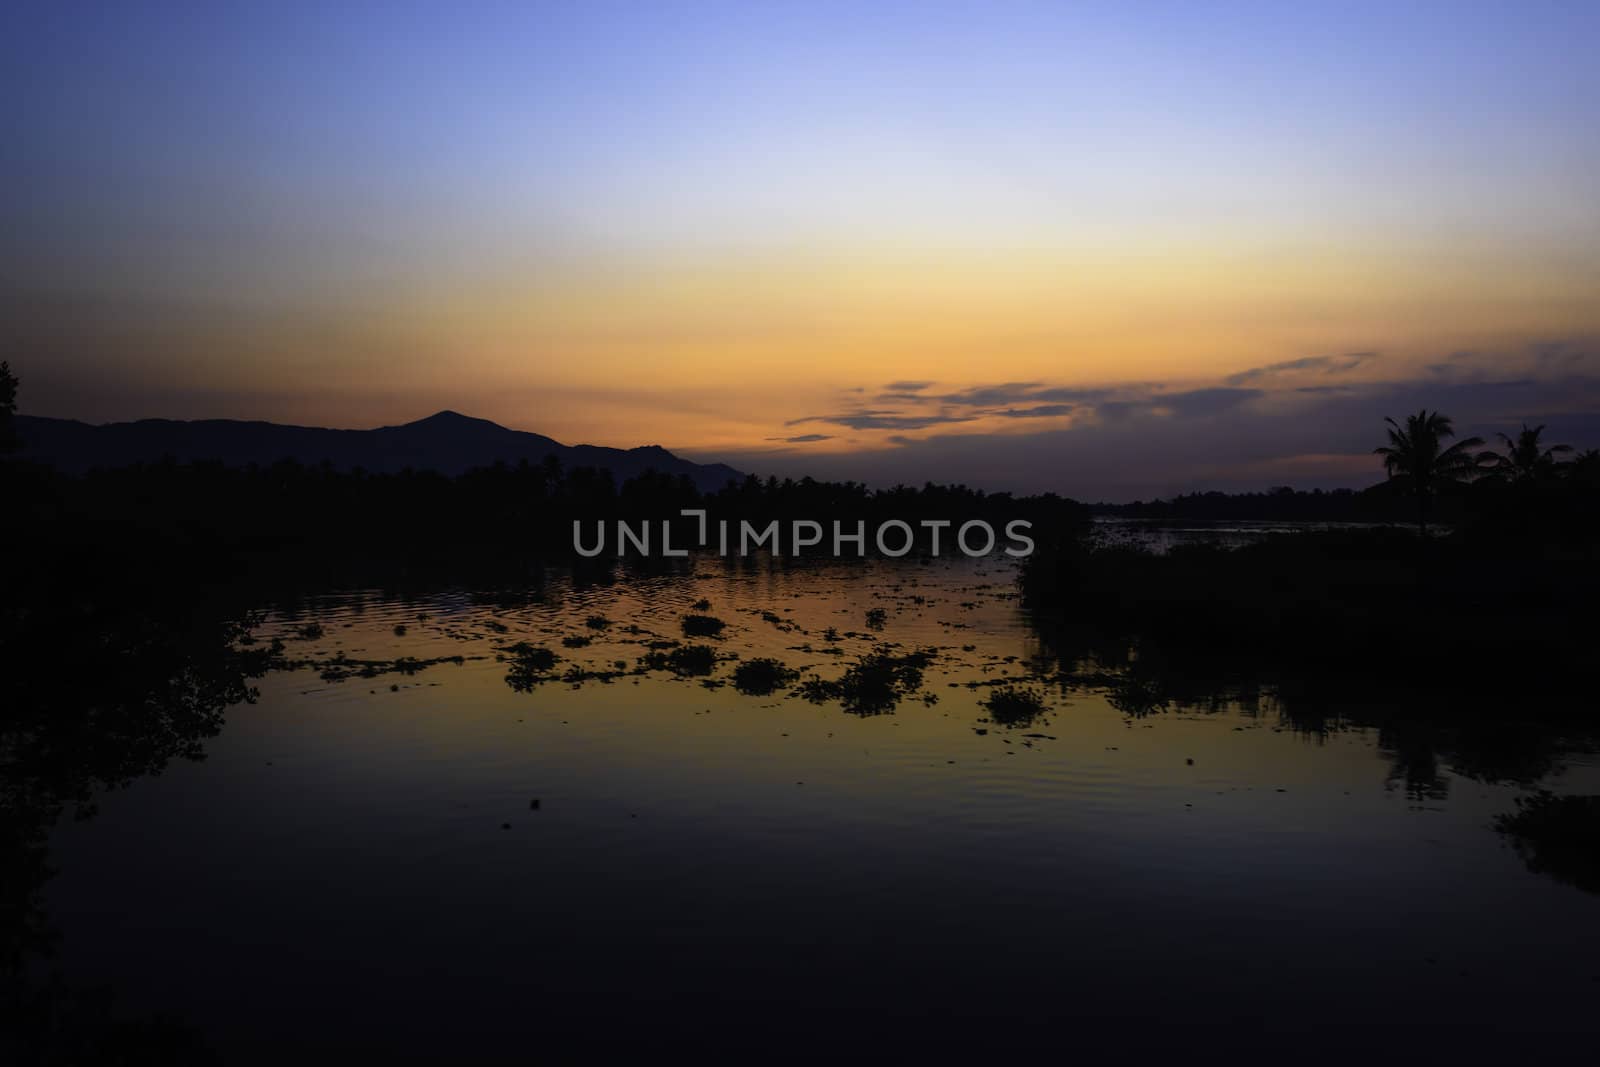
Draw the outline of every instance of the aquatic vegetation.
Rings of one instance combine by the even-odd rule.
[[[690,637],[706,637],[715,638],[720,637],[727,625],[725,621],[712,616],[701,614],[689,614],[682,617],[681,623],[684,634]]]
[[[330,682],[341,682],[350,678],[371,678],[390,673],[412,675],[433,666],[446,663],[460,665],[470,658],[461,655],[423,659],[412,657],[402,657],[392,660],[371,660],[350,658],[342,653],[328,660],[305,659],[281,661],[275,665],[286,670],[320,668],[320,679]]]
[[[711,609],[712,605],[710,600],[703,598],[692,604],[694,611],[702,613],[707,612]]]
[[[607,683],[628,673],[624,662],[623,669],[611,670],[595,670],[573,665],[561,676],[561,680],[575,687],[589,681],[598,681]]]
[[[887,619],[887,612],[881,608],[872,608],[866,612],[866,624],[870,630],[880,630],[884,629]]]
[[[674,648],[669,651],[650,651],[639,661],[645,670],[667,670],[682,676],[702,676],[711,674],[715,668],[716,650],[704,645],[687,645]]]
[[[525,642],[518,642],[503,649],[515,663],[535,671],[547,671],[551,669],[559,657],[550,649]]]
[[[562,638],[562,643],[565,647],[572,648],[579,648],[586,647],[592,643],[592,637],[585,635],[567,635]]]
[[[837,700],[847,712],[860,715],[875,715],[893,711],[900,700],[913,694],[922,684],[924,670],[937,656],[936,650],[928,649],[902,654],[895,653],[892,648],[883,645],[849,668],[839,679],[830,681],[814,676],[801,684],[799,694],[816,704]]]
[[[611,620],[605,616],[596,614],[590,616],[586,619],[585,624],[588,628],[601,631],[609,629],[613,624]]]
[[[1517,798],[1517,811],[1496,818],[1496,829],[1508,836],[1530,870],[1548,875],[1591,893],[1600,893],[1600,795],[1558,795],[1542,790],[1528,798]]]
[[[981,704],[995,723],[1010,728],[1022,727],[1031,725],[1048,711],[1048,706],[1041,693],[1034,689],[1021,687],[1007,687],[994,692]]]
[[[557,655],[549,649],[524,642],[518,642],[503,650],[509,654],[510,664],[505,681],[516,692],[527,692],[540,682],[549,680],[553,668],[558,659]]]
[[[768,695],[793,683],[797,678],[799,672],[788,667],[780,661],[772,658],[754,658],[740,663],[733,673],[733,684],[738,691],[747,695],[760,696]]]
[[[311,640],[321,639],[324,635],[324,629],[320,623],[312,622],[296,628],[294,632],[298,636],[304,639]]]

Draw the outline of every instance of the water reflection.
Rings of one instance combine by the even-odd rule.
[[[1056,662],[1056,679],[1066,686],[1100,688],[1114,707],[1137,719],[1181,709],[1271,717],[1279,727],[1315,739],[1350,731],[1371,731],[1392,765],[1386,782],[1416,801],[1446,798],[1452,777],[1529,786],[1560,770],[1564,753],[1594,751],[1595,736],[1585,723],[1555,709],[1507,708],[1498,693],[1477,698],[1461,689],[1413,692],[1383,671],[1367,677],[1357,663],[1345,670],[1311,675],[1243,657],[1217,656],[1209,645],[1203,652],[1145,643],[1051,620],[1035,620],[1041,645]]]
[[[1528,787],[1595,792],[1595,767],[1571,727],[1377,689],[1355,677],[1290,677],[1024,615],[1005,564],[691,562],[550,578],[534,590],[342,593],[273,606],[247,629],[219,612],[127,606],[23,635],[4,742],[7,893],[6,952],[14,967],[49,943],[43,903],[52,825],[64,840],[54,907],[70,959],[95,981],[126,973],[153,930],[191,926],[205,937],[146,960],[164,990],[185,989],[192,1022],[232,1051],[259,1036],[256,1022],[187,974],[217,952],[257,961],[237,997],[306,984],[293,1003],[307,1040],[357,1033],[364,1010],[411,997],[388,973],[458,961],[536,1003],[542,1020],[592,1016],[595,1003],[659,1020],[646,978],[691,999],[742,984],[728,976],[759,971],[778,1000],[832,983],[904,1015],[957,988],[972,1014],[1000,1017],[1030,1009],[966,979],[1003,949],[1017,975],[1099,1011],[1158,967],[1227,996],[1263,996],[1257,967],[1297,965],[1259,915],[1307,908],[1294,952],[1321,962],[1330,984],[1371,978],[1343,944],[1359,941],[1400,983],[1482,915],[1406,919],[1412,892],[1455,892],[1515,931],[1497,951],[1505,967],[1538,965],[1553,986],[1588,973],[1596,945],[1569,932],[1581,904],[1535,894],[1547,883],[1503,866],[1494,816],[1534,872],[1596,891],[1565,839],[1577,801],[1514,801]],[[318,1012],[313,998],[360,981],[349,1021]],[[120,788],[205,751],[212,771]],[[118,839],[139,826],[168,843],[166,855],[141,857]],[[98,806],[120,809],[115,833],[65,822]],[[1008,901],[1019,886],[1050,904],[1019,924]],[[115,869],[127,907],[105,908],[106,873]],[[274,964],[262,946],[294,945],[294,960]],[[1080,979],[1054,970],[1063,955],[1082,960]]]
[[[1510,838],[1531,870],[1546,874],[1591,893],[1600,893],[1600,796],[1559,796],[1543,789],[1527,798],[1518,797],[1516,811],[1500,816],[1495,826]]]
[[[8,694],[0,720],[0,862],[4,883],[0,898],[0,956],[4,965],[5,1033],[19,1050],[45,1049],[56,1062],[95,1062],[156,1057],[181,1063],[204,1050],[182,1021],[157,1017],[138,1019],[115,1018],[109,992],[79,985],[48,968],[61,936],[44,907],[44,888],[55,872],[48,847],[52,829],[66,816],[82,821],[94,816],[103,798],[164,770],[171,761],[204,759],[204,742],[220,732],[228,708],[255,699],[251,682],[279,663],[280,645],[260,646],[250,636],[251,619],[219,618],[185,605],[147,601],[136,603],[63,602],[52,610],[19,612],[4,634]]]

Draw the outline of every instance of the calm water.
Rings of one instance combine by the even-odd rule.
[[[1362,530],[1390,524],[1358,522],[1324,522],[1256,520],[1163,520],[1137,519],[1100,515],[1093,518],[1088,540],[1097,546],[1138,548],[1158,554],[1164,553],[1179,545],[1196,544],[1213,544],[1231,548],[1256,543],[1273,536],[1313,531]],[[1435,524],[1436,534],[1448,529]]]
[[[1582,1032],[1600,986],[1600,898],[1530,871],[1490,825],[1525,789],[1440,771],[1427,789],[1410,788],[1378,731],[1353,726],[1310,735],[1262,702],[1130,717],[1093,686],[1063,686],[1020,609],[1008,565],[989,561],[740,571],[702,560],[696,572],[494,604],[455,591],[413,600],[344,594],[270,612],[257,637],[280,637],[301,666],[264,677],[257,703],[233,707],[203,762],[180,762],[102,800],[97,817],[57,828],[48,914],[64,935],[59,963],[78,979],[110,983],[127,1009],[177,1014],[233,1059],[265,1061],[359,1047],[401,1056],[530,1056],[556,1038],[737,1033],[743,1021],[784,1042],[851,1025],[936,1039],[942,1025],[979,1022],[997,1035],[1059,1025],[1074,1048],[1160,1032],[1182,1044],[1236,1023],[1279,1033],[1439,1028],[1434,1035]],[[827,681],[882,645],[937,652],[891,714],[861,714],[784,689],[758,698],[727,685],[739,658],[770,657]],[[650,642],[681,639],[680,619],[702,599],[727,626],[709,679],[636,669]],[[508,646],[545,645],[561,658],[552,671],[626,672],[615,678],[508,685]],[[1006,679],[1028,681],[1049,703],[1043,719],[1007,729],[980,704]],[[1575,753],[1541,784],[1560,792],[1600,792],[1600,765]],[[460,658],[405,673],[386,670],[397,658]]]

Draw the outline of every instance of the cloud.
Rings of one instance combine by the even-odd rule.
[[[1114,390],[1102,388],[1048,387],[1039,382],[1013,382],[994,385],[973,387],[953,393],[928,398],[947,404],[977,407],[1006,407],[1020,404],[1061,403],[1082,404],[1106,398],[1113,394]]]
[[[833,439],[835,435],[813,433],[781,438],[773,438],[769,440],[781,440],[787,443],[795,443],[793,444],[818,442]]]
[[[1019,409],[1011,408],[993,413],[1002,417],[1017,419],[1065,416],[1078,409],[1073,404],[1050,404],[1048,405],[1039,405],[1029,408]]]
[[[1204,418],[1227,412],[1263,394],[1263,390],[1251,388],[1212,387],[1167,394],[1152,391],[1145,385],[1125,387],[1123,399],[1110,399],[1118,391],[1110,388],[1048,387],[1036,381],[973,387],[947,395],[883,394],[879,401],[893,398],[908,406],[866,408],[829,414],[810,415],[785,422],[786,428],[807,423],[824,423],[861,431],[893,431],[900,433],[991,419],[1011,421],[1057,418],[1092,412],[1104,420],[1118,421],[1135,415],[1162,412],[1181,418]],[[918,404],[931,410],[916,410]]]
[[[1425,370],[1436,379],[1457,382],[1499,380],[1516,374],[1541,379],[1564,376],[1575,377],[1600,375],[1600,338],[1574,337],[1563,339],[1547,339],[1529,343],[1523,352],[1491,352],[1464,350],[1452,352],[1445,359],[1426,365]]]
[[[759,473],[857,480],[876,486],[937,480],[1017,493],[1053,491],[1085,500],[1129,500],[1208,489],[1239,491],[1289,484],[1302,488],[1363,487],[1384,477],[1370,451],[1383,437],[1383,419],[1426,408],[1451,414],[1462,436],[1513,433],[1523,421],[1548,424],[1547,439],[1583,449],[1600,445],[1600,343],[1580,338],[1495,351],[1444,351],[1429,362],[1393,364],[1384,380],[1373,380],[1358,371],[1377,356],[1364,352],[1281,361],[1212,381],[1174,387],[1138,381],[1083,388],[1036,381],[990,383],[939,392],[923,388],[870,407],[845,397],[836,412],[794,421],[848,427],[860,448],[850,451],[800,450],[743,457],[743,468]],[[741,467],[741,456],[722,456],[727,461]]]
[[[1095,405],[1094,412],[1101,421],[1120,421],[1131,417],[1139,412],[1145,405],[1129,401],[1106,401]]]
[[[1042,387],[1042,382],[1016,382],[990,386],[974,387],[937,397],[939,401],[951,404],[988,407],[1026,402],[1034,391]]]
[[[786,427],[817,422],[841,426],[860,431],[890,430],[903,432],[946,425],[975,422],[985,418],[1016,420],[1063,417],[1078,411],[1086,399],[1108,396],[1111,391],[1102,389],[1046,388],[1040,383],[1008,383],[995,386],[970,388],[945,397],[918,392],[882,393],[875,398],[878,402],[901,405],[894,407],[865,408],[833,414],[810,415],[785,422]],[[889,385],[925,389],[931,382],[901,381]],[[957,413],[946,409],[952,406],[962,410]],[[919,406],[936,410],[914,410]]]
[[[1210,387],[1172,394],[1159,395],[1151,399],[1153,405],[1169,409],[1181,417],[1205,417],[1229,411],[1250,400],[1263,395],[1263,390],[1250,388]]]
[[[1540,373],[1532,351],[1465,357],[1450,362],[1469,373],[1442,379],[1420,366],[1409,379],[1378,382],[1315,382],[1282,391],[1221,385],[1166,394],[1143,383],[1102,390],[1113,397],[1090,404],[938,407],[941,397],[927,396],[930,415],[903,409],[843,413],[854,425],[891,431],[871,438],[876,447],[850,452],[793,454],[785,456],[717,457],[757,473],[861,480],[875,487],[936,481],[968,484],[994,491],[1055,492],[1085,500],[1130,500],[1208,489],[1243,492],[1287,483],[1300,488],[1364,487],[1384,477],[1371,449],[1383,439],[1383,418],[1427,408],[1451,414],[1462,436],[1514,432],[1522,421],[1548,424],[1546,439],[1583,448],[1600,446],[1600,373],[1568,372],[1565,354],[1546,358],[1557,369]],[[1046,386],[1014,383],[966,390],[967,395],[1045,395]],[[1096,416],[1064,424],[1026,421],[1066,411]],[[1295,397],[1291,404],[1255,403],[1279,395]]]
[[[932,386],[934,382],[930,380],[902,380],[887,383],[883,387],[885,391],[893,393],[919,393]]]
[[[1307,357],[1265,365],[1234,374],[1224,379],[1225,385],[1236,386],[1281,374],[1308,371],[1331,375],[1349,372],[1378,357],[1378,353],[1369,351],[1344,354]]]
[[[819,422],[860,430],[913,430],[937,425],[975,421],[977,415],[917,414],[908,415],[895,411],[875,409],[866,409],[858,411],[827,415],[813,415],[787,421],[784,426],[793,426],[806,423]]]
[[[1545,370],[1558,369],[1571,370],[1591,360],[1595,353],[1591,348],[1571,340],[1555,340],[1536,343],[1530,347],[1536,366]]]

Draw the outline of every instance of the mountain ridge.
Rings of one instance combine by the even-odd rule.
[[[313,465],[326,461],[338,469],[360,468],[376,473],[392,473],[407,469],[435,471],[452,476],[497,463],[541,462],[552,455],[566,468],[591,467],[608,469],[619,484],[650,469],[669,475],[687,475],[701,491],[713,491],[745,475],[726,464],[702,464],[682,459],[656,443],[627,449],[585,444],[566,445],[541,434],[510,429],[492,421],[445,409],[412,422],[366,429],[308,427],[257,420],[206,419],[180,420],[157,418],[101,424],[39,416],[16,415],[15,428],[23,446],[21,457],[50,465],[70,474],[172,458],[178,462],[217,461],[229,466],[266,465],[287,459]]]

